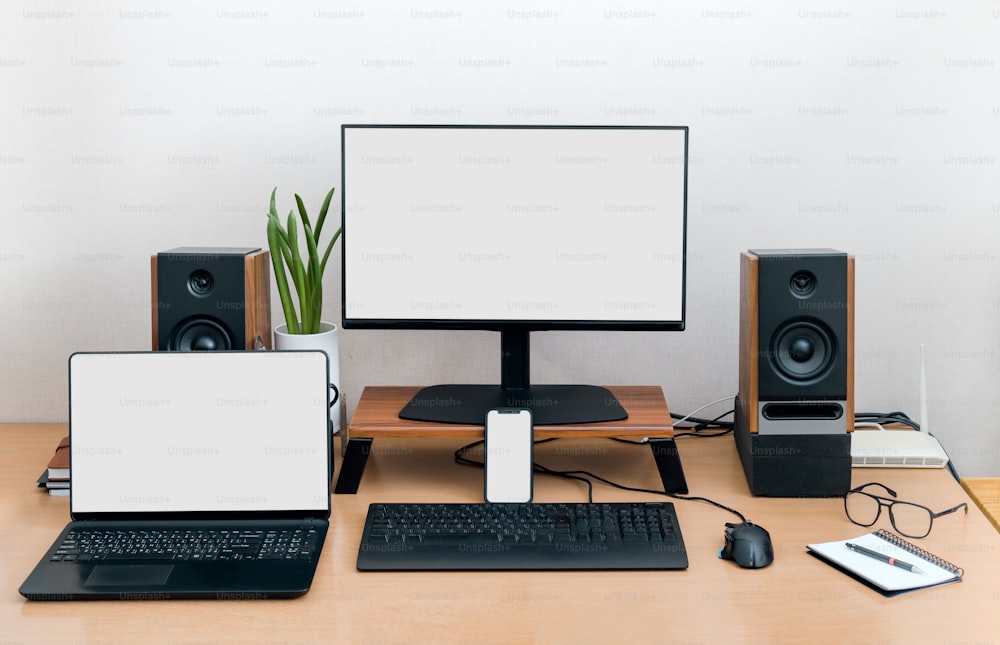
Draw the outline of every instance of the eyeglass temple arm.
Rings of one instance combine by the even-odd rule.
[[[861,490],[869,486],[877,486],[882,488],[886,491],[893,497],[897,497],[897,493],[893,490],[887,486],[878,482],[870,482],[853,488],[849,492],[865,492]]]
[[[960,509],[964,508],[967,515],[968,511],[968,504],[964,502],[954,507],[938,513],[934,513],[932,517],[936,518],[956,512]]]

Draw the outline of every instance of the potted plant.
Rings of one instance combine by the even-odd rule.
[[[335,231],[321,258],[319,254],[319,241],[335,188],[331,189],[323,202],[314,229],[300,195],[294,194],[304,236],[305,252],[303,256],[299,238],[298,225],[293,210],[288,213],[287,226],[282,226],[276,207],[276,187],[271,194],[267,228],[268,243],[276,282],[286,323],[286,333],[291,334],[315,334],[320,332],[323,298],[322,279],[329,256],[341,233],[340,227]],[[298,300],[298,309],[289,284],[289,276]]]
[[[322,320],[323,289],[322,278],[332,250],[341,233],[339,226],[321,254],[320,238],[335,189],[331,189],[326,196],[313,226],[301,197],[295,193],[298,219],[294,209],[289,212],[284,227],[279,217],[276,206],[276,187],[271,194],[267,225],[267,237],[274,275],[285,321],[274,329],[274,349],[321,349],[328,354],[331,380],[331,417],[335,433],[340,428],[338,328],[336,324]]]

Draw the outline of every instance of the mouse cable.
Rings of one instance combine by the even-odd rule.
[[[739,517],[742,522],[746,522],[746,517],[739,511],[714,500],[702,496],[684,495],[668,492],[661,490],[640,488],[623,485],[587,471],[565,471],[561,474],[566,474],[581,475],[592,478],[614,488],[627,491],[645,493],[664,496],[679,500],[700,502],[708,504],[729,512]],[[549,474],[559,474],[559,471],[550,471]]]
[[[667,496],[674,499],[706,503],[736,515],[742,521],[746,521],[745,516],[737,510],[705,497],[675,494],[660,490],[639,488],[622,485],[588,471],[579,470],[571,471],[557,471],[533,462],[534,471],[543,474],[586,483],[588,489],[587,496],[589,503],[594,503],[593,494],[593,482],[590,478],[601,482],[607,485],[621,490]],[[466,457],[465,453],[479,445],[483,444],[484,440],[479,440],[458,448],[454,453],[456,463],[463,465],[482,468],[484,463]],[[536,441],[535,443],[544,443],[555,440],[555,437]]]

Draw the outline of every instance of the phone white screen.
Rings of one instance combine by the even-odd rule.
[[[490,410],[486,417],[484,458],[485,464],[485,498],[488,503],[529,503],[532,497],[533,453],[533,429],[531,412],[526,409],[512,409],[510,410]]]

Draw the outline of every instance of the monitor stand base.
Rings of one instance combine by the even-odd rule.
[[[585,385],[534,385],[520,389],[505,389],[498,385],[479,385],[447,384],[431,386],[421,389],[398,414],[401,419],[442,423],[483,425],[488,410],[496,408],[529,408],[532,412],[534,425],[559,425],[593,423],[624,420],[628,414],[613,393],[604,387]]]

